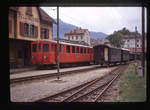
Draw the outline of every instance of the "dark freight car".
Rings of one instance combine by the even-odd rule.
[[[120,64],[121,58],[121,49],[116,48],[112,48],[106,45],[98,45],[93,47],[94,51],[94,63],[97,64],[102,64],[100,65],[105,64],[111,64],[114,63],[112,64],[117,63],[119,62]]]
[[[110,56],[109,61],[111,63],[120,63],[121,61],[121,49],[115,48],[110,48],[110,51],[109,58]]]
[[[129,55],[129,51],[124,49],[122,49],[121,52],[121,62],[125,62],[129,61],[129,57],[130,59]]]
[[[93,47],[94,53],[93,51],[94,55],[94,63],[97,64],[102,64],[100,65],[107,63],[108,63],[108,55],[109,47],[106,45],[98,45]]]
[[[135,60],[135,54],[133,53],[129,53],[129,60],[131,61]]]

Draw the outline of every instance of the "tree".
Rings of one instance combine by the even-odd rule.
[[[131,35],[140,34],[137,32],[131,32],[127,29],[124,27],[122,30],[114,31],[113,34],[109,35],[106,39],[108,39],[112,45],[116,46],[117,47],[121,47],[124,43],[123,39],[124,35]]]

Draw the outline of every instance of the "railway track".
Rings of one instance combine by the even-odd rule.
[[[120,74],[121,73],[126,69],[127,65],[123,65],[125,66],[120,66],[112,71],[108,74],[100,78],[97,78],[91,81],[85,83],[76,87],[74,87],[65,91],[55,94],[51,96],[46,97],[35,101],[36,102],[94,102],[98,101],[98,102],[100,101],[102,96],[104,93],[117,78]]]
[[[46,78],[54,78],[58,76],[58,73],[48,73],[46,74],[36,75],[32,76],[22,77],[20,78],[10,79],[10,83],[12,84],[17,83],[29,81],[38,80]],[[73,70],[62,72],[60,72],[61,76],[74,74],[75,73],[83,73],[87,71],[90,71],[102,68],[103,68],[105,67],[95,66],[97,67],[90,68],[86,68],[78,70]]]

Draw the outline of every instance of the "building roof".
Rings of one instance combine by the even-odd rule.
[[[83,41],[77,41],[64,39],[59,39],[59,41],[69,43],[73,44],[77,44],[82,45],[89,46],[89,44]],[[53,39],[56,40],[57,40],[57,38]]]
[[[40,17],[40,20],[47,23],[52,23],[56,24],[55,20],[47,14],[44,10],[39,7],[37,7]],[[9,7],[9,9],[14,11],[18,11],[18,8],[20,7]]]
[[[55,20],[51,17],[42,9],[38,7],[39,12],[40,16],[40,18],[43,22],[44,21],[56,24]]]
[[[87,29],[73,29],[75,30],[71,30],[70,32],[65,33],[65,35],[81,35],[85,33],[85,32],[89,30]]]
[[[123,39],[135,39],[135,37],[138,38],[143,38],[141,37],[143,36],[139,35],[134,36],[136,35],[124,35]]]

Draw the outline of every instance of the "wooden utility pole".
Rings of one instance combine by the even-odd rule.
[[[136,56],[137,58],[136,51],[137,43],[136,39],[137,35],[136,37],[137,33],[137,27],[135,27],[135,62],[136,60]]]
[[[59,70],[59,6],[57,6],[57,70],[58,76],[57,78],[58,80],[60,75]]]
[[[145,53],[144,55],[145,51],[145,47],[144,49],[145,45],[145,10],[143,5],[142,10],[142,59],[141,57],[142,61],[142,70],[143,76],[144,78],[145,66]]]

